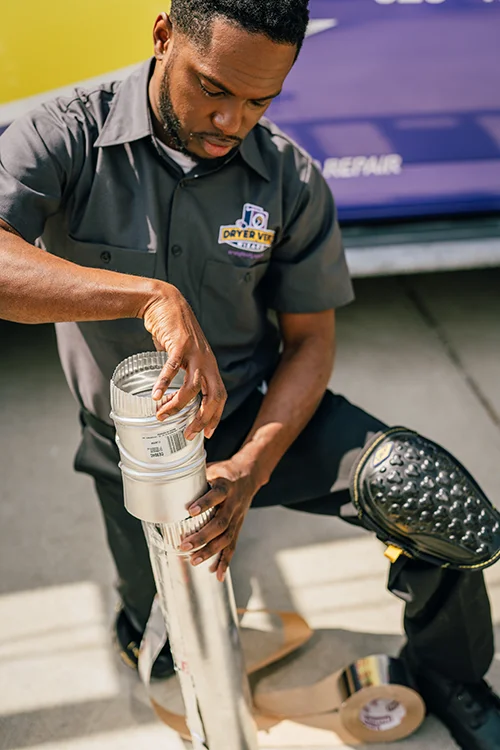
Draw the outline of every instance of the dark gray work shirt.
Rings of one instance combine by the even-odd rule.
[[[89,91],[76,89],[74,96],[52,100],[13,123],[0,138],[0,216],[28,241],[77,264],[165,280],[177,287],[190,303],[215,354],[229,395],[225,415],[235,409],[274,367],[279,353],[280,336],[267,311],[310,313],[344,305],[353,299],[331,192],[310,158],[273,124],[263,119],[250,133],[238,151],[221,160],[203,161],[186,175],[159,145],[153,134],[147,89],[154,61],[147,61],[123,82],[107,83]],[[68,381],[80,404],[109,423],[109,378],[119,361],[136,352],[153,349],[151,338],[140,319],[57,324],[59,352]]]

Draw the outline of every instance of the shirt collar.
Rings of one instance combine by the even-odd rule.
[[[263,158],[262,153],[257,140],[257,132],[260,127],[258,123],[247,136],[240,146],[239,150],[240,154],[244,161],[258,173],[263,178],[270,182],[271,179],[268,168]]]
[[[131,142],[154,134],[149,110],[148,95],[148,85],[154,62],[154,58],[141,64],[130,76],[121,82],[114,96],[108,116],[99,136],[95,142],[95,147],[104,147],[118,145]]]
[[[121,82],[114,96],[108,116],[99,136],[95,142],[95,147],[105,147],[124,144],[154,135],[149,105],[148,85],[156,59],[152,58],[142,64],[129,76]],[[243,160],[263,178],[270,182],[270,175],[261,153],[256,135],[257,125],[247,136],[238,150]]]

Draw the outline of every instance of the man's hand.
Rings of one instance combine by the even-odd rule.
[[[194,551],[191,556],[192,565],[196,565],[215,556],[209,571],[216,573],[218,580],[222,582],[234,552],[239,534],[245,517],[255,495],[260,487],[247,460],[235,456],[227,461],[209,464],[207,468],[207,476],[211,489],[203,496],[189,505],[188,510],[192,517],[213,507],[217,508],[214,516],[201,530],[185,538],[180,548],[184,552]],[[203,549],[197,549],[203,545]]]
[[[192,517],[214,506],[215,512],[212,518],[200,531],[185,537],[180,549],[191,554],[192,564],[197,564],[214,557],[210,570],[217,573],[218,580],[223,580],[236,546],[237,539],[247,512],[257,491],[267,483],[282,457],[313,415],[325,392],[333,366],[335,321],[333,309],[318,313],[306,314],[280,314],[280,326],[284,341],[284,348],[280,363],[271,380],[254,423],[243,445],[233,457],[226,461],[210,464],[207,469],[207,477],[212,489],[202,497],[186,506]]]
[[[171,382],[181,368],[186,372],[183,384],[180,389],[158,408],[157,419],[162,420],[179,412],[194,397],[201,391],[202,399],[199,411],[185,433],[186,438],[190,439],[203,430],[207,438],[211,437],[221,417],[227,396],[214,355],[189,305],[181,293],[174,286],[164,285],[169,293],[159,294],[140,311],[145,327],[152,335],[157,349],[167,351],[168,359],[153,389],[153,399],[160,401]]]

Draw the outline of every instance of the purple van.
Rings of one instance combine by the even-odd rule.
[[[341,220],[363,220],[500,211],[500,0],[310,0],[312,22],[300,58],[268,115],[318,160],[337,200]]]

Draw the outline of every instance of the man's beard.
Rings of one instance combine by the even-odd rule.
[[[193,157],[193,155],[187,148],[186,143],[181,137],[180,133],[182,128],[180,121],[175,112],[171,98],[168,76],[169,72],[169,66],[167,66],[164,73],[159,92],[158,109],[162,124],[169,141],[168,145],[172,148],[186,155]]]
[[[180,134],[182,130],[180,121],[174,109],[170,93],[169,76],[171,64],[168,64],[165,69],[159,91],[158,104],[158,110],[162,126],[166,134],[168,141],[168,146],[200,162],[213,162],[212,158],[204,158],[194,154],[188,150],[187,145],[192,137],[199,137],[203,135],[209,135],[217,137],[222,137],[220,133],[199,133],[201,134],[190,133],[187,139],[183,139]],[[234,148],[238,147],[243,139],[237,137],[228,140],[234,141]]]

